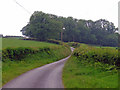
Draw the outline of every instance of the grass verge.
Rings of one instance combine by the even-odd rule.
[[[118,74],[117,68],[119,68],[119,60],[115,58],[119,58],[117,54],[118,54],[116,49],[110,48],[102,49],[94,47],[90,47],[86,45],[81,45],[81,47],[75,49],[75,50],[72,55],[68,60],[65,65],[63,71],[63,77],[62,75],[63,81],[65,88],[118,88],[119,85],[118,84],[119,79]],[[107,60],[108,60],[108,62],[104,62]],[[114,60],[114,64],[113,62]]]
[[[103,71],[102,71],[99,69],[92,66],[88,65],[85,66],[84,64],[80,63],[77,57],[73,56],[67,61],[67,63],[65,65],[63,72],[63,78],[64,86],[67,88],[117,88],[118,86],[118,73],[113,71],[107,71],[109,72]]]
[[[6,61],[2,63],[3,67],[2,68],[2,80],[3,78],[2,82],[2,85],[6,84],[7,82],[15,78],[23,73],[24,73],[30,70],[44,65],[50,63],[61,59],[66,57],[67,56],[71,53],[70,49],[64,46],[60,45],[57,45],[53,46],[49,46],[50,50],[51,50],[50,54],[46,52],[44,52],[32,54],[27,55],[26,57],[19,61],[4,60]]]

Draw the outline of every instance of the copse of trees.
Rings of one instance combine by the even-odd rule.
[[[55,19],[53,19],[52,15],[46,14],[42,12],[33,12],[35,13],[31,16],[29,24],[28,24],[24,27],[23,27],[22,31],[23,35],[25,35],[29,37],[36,38],[42,41],[44,41],[48,39],[59,39],[58,35],[59,37],[59,32],[61,32],[61,30],[62,26],[63,26],[61,22]]]
[[[30,18],[30,20],[28,24],[21,30],[22,34],[27,36],[30,37],[35,38],[39,40],[44,41],[50,39],[52,39],[61,40],[61,36],[62,37],[62,41],[69,42],[77,42],[91,44],[106,46],[117,46],[118,44],[118,36],[119,34],[115,32],[118,31],[118,28],[115,27],[113,23],[108,21],[104,19],[101,19],[96,21],[88,20],[76,19],[72,17],[67,17],[55,16],[57,15],[42,13],[44,12],[35,11]]]

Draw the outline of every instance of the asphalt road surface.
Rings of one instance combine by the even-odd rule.
[[[43,66],[29,71],[23,74],[12,80],[5,85],[4,84],[3,88],[64,88],[63,84],[62,83],[62,70],[64,66],[65,62],[70,56],[69,56],[65,58],[56,62],[48,64]],[[72,52],[75,49],[71,47]]]

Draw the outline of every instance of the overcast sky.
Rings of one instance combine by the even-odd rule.
[[[114,23],[117,28],[118,26],[118,4],[119,0],[5,0],[1,0],[0,3],[0,26],[1,26],[0,30],[0,34],[7,35],[21,35],[23,34],[19,31],[29,22],[29,19],[31,15],[34,11],[42,11],[46,13],[54,14],[59,16],[63,16],[66,17],[71,16],[74,18],[80,19],[84,19],[88,20],[90,19],[94,21],[100,19],[105,19],[109,21]],[[20,6],[21,5],[24,7],[23,9],[21,6]],[[20,4],[20,5],[17,4],[18,3]],[[26,9],[28,10],[25,10]]]

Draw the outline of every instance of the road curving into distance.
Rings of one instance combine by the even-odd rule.
[[[64,88],[63,84],[62,83],[62,70],[64,66],[65,62],[71,55],[63,59],[53,63],[48,64],[38,68],[36,68],[25,73],[12,80],[3,86],[3,90],[5,88]],[[71,51],[72,51],[75,49],[71,47]]]

